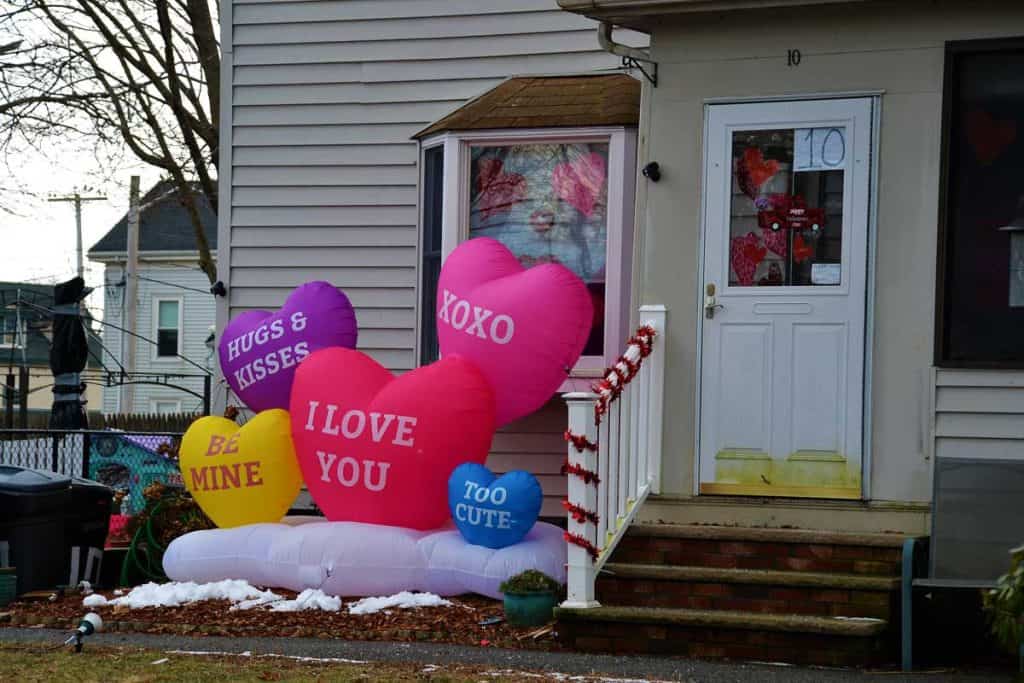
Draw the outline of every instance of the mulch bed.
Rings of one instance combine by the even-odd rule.
[[[452,606],[389,610],[367,615],[350,615],[344,606],[338,611],[273,612],[265,608],[231,611],[228,601],[214,600],[173,607],[131,609],[119,606],[83,607],[81,594],[71,594],[52,600],[20,600],[0,609],[0,626],[73,628],[87,611],[95,611],[103,617],[105,630],[198,636],[291,637],[309,637],[371,641],[415,641],[525,649],[560,650],[552,630],[513,627],[503,622],[484,626],[479,622],[504,615],[501,602],[478,596],[451,597]],[[296,593],[274,588],[275,592],[292,600]],[[116,597],[109,591],[98,591],[109,599]]]

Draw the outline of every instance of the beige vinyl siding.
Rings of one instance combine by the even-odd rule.
[[[939,369],[936,373],[935,404],[935,452],[938,457],[1001,458],[1024,459],[1024,371]]]
[[[322,278],[344,289],[358,311],[360,347],[395,372],[415,368],[418,253],[417,207],[418,195],[417,148],[410,135],[509,76],[530,73],[578,72],[616,67],[619,60],[598,49],[594,22],[558,10],[555,0],[370,0],[276,1],[236,0],[225,14],[224,44],[228,114],[223,139],[231,141],[220,170],[230,176],[230,197],[221,201],[231,211],[222,231],[220,259],[230,295],[220,322],[246,309],[278,307],[297,284]],[[503,435],[496,442],[496,453],[515,450]],[[623,34],[628,43],[641,44],[647,39],[639,34]],[[564,428],[563,420],[550,428],[559,435]]]

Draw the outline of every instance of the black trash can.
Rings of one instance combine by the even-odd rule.
[[[104,548],[108,532],[114,492],[110,487],[92,480],[76,477],[71,480],[70,503],[66,511],[65,526],[66,539],[69,555],[67,584],[75,587],[81,580],[87,580],[94,585],[101,583],[99,579]]]
[[[65,535],[65,515],[71,499],[71,479],[63,474],[0,464],[0,546],[6,545],[8,563],[17,570],[17,591],[19,595],[32,590],[49,589],[64,583],[67,577],[67,545]]]

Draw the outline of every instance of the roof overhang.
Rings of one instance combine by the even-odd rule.
[[[667,16],[705,13],[836,4],[845,4],[867,2],[872,0],[556,0],[561,9],[620,26],[648,33],[657,21]]]

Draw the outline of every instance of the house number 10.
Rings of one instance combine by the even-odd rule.
[[[799,49],[791,49],[787,51],[787,66],[792,67],[798,66],[801,61],[801,53]]]

